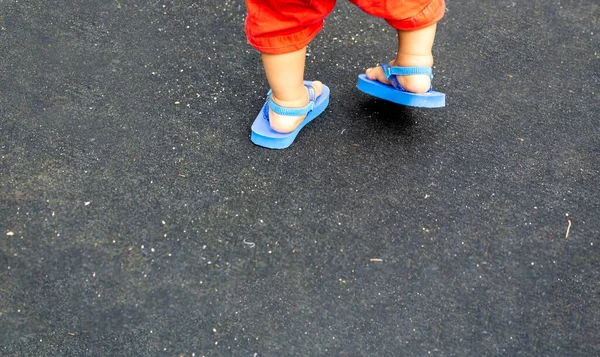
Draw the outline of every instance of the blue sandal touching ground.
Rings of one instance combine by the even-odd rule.
[[[399,67],[382,64],[381,66],[388,81],[390,81],[391,85],[385,84],[375,80],[368,79],[365,74],[359,74],[357,88],[362,91],[372,96],[399,104],[415,107],[436,108],[445,106],[445,94],[434,91],[430,88],[426,93],[414,93],[406,91],[400,84],[396,76],[406,76],[423,74],[428,75],[433,79],[431,67]]]
[[[251,127],[251,140],[254,144],[271,149],[284,149],[291,145],[302,128],[311,121],[322,113],[329,103],[329,99],[330,89],[324,84],[322,92],[317,98],[314,88],[311,85],[312,81],[304,81],[304,85],[307,87],[309,94],[309,103],[305,107],[299,108],[285,108],[278,105],[271,99],[271,91],[269,91],[267,100]],[[306,114],[306,116],[299,126],[293,131],[289,133],[281,133],[272,129],[269,122],[269,108],[278,114],[286,116],[301,116]]]

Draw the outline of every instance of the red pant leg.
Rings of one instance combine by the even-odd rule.
[[[317,34],[323,27],[324,18],[332,11],[336,0],[246,0],[247,10],[247,16],[245,26],[247,38],[250,44],[262,53],[273,54],[289,53],[305,47]]]
[[[399,30],[417,30],[427,27],[436,23],[444,16],[445,10],[445,0],[349,0],[353,3],[366,12],[374,16],[385,19],[391,26]]]

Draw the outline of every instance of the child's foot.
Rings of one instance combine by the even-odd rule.
[[[400,84],[406,91],[414,93],[424,93],[430,90],[431,86],[431,78],[427,75],[413,75],[409,76],[396,76]],[[417,56],[412,56],[412,58],[405,59],[401,62],[396,59],[389,62],[390,66],[402,66],[406,67],[411,66],[424,66],[431,67],[433,63],[433,58],[430,56],[419,56],[419,58],[414,58]],[[386,77],[384,72],[381,66],[368,68],[365,73],[367,78],[371,80],[375,80],[385,84],[390,84]]]
[[[277,114],[271,109],[269,109],[269,122],[272,129],[281,133],[289,133],[294,131],[302,122],[305,119],[306,115],[298,116],[288,116]],[[309,103],[309,98],[308,89],[306,89],[301,97],[291,100],[279,100],[272,93],[271,96],[272,100],[278,105],[287,108],[301,108],[305,106]],[[322,94],[323,90],[323,84],[319,81],[313,81],[311,84],[315,91],[315,98]]]

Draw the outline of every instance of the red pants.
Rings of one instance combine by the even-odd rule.
[[[262,53],[277,54],[292,52],[305,47],[317,34],[322,28],[325,17],[333,10],[336,0],[246,0],[248,14],[245,25],[247,37],[250,44]],[[445,10],[445,0],[349,0],[367,13],[384,19],[393,27],[400,30],[415,30],[424,28],[436,23],[443,17]]]

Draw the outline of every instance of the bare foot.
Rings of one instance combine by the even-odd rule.
[[[271,128],[276,131],[282,133],[289,133],[294,131],[302,122],[307,115],[297,116],[286,116],[275,113],[272,109],[269,109],[269,120]],[[271,97],[274,103],[286,108],[301,108],[305,106],[309,103],[309,99],[308,88],[301,98],[283,101],[278,99],[272,94]],[[315,98],[319,96],[323,91],[322,83],[319,81],[314,81],[310,84],[315,90]]]
[[[429,75],[412,75],[410,76],[396,76],[399,82],[406,91],[416,93],[425,93],[431,88],[431,81]],[[378,81],[385,84],[390,84],[386,77],[384,72],[381,66],[368,68],[366,71],[367,78]],[[390,62],[390,66],[431,66],[433,61],[431,57],[429,58],[423,58],[423,61],[419,61],[415,58],[411,61],[402,61],[406,63],[400,64],[398,60],[394,60]]]

